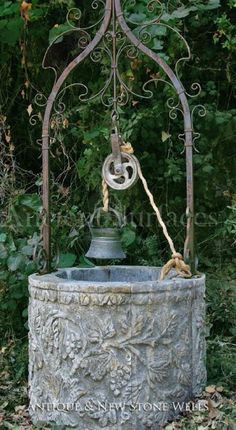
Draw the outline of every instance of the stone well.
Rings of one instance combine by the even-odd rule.
[[[205,310],[204,298],[205,288],[205,275],[196,276],[190,279],[182,279],[172,274],[165,281],[158,281],[160,268],[148,267],[111,266],[81,269],[73,268],[42,276],[32,275],[29,279],[30,302],[29,311],[30,346],[29,351],[30,365],[29,378],[30,412],[33,422],[37,424],[44,422],[85,430],[111,429],[116,430],[133,430],[156,429],[179,413],[194,396],[200,393],[206,381],[204,324]]]

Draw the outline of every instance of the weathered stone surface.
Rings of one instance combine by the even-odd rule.
[[[75,427],[81,430],[96,430],[100,429],[129,430],[159,429],[161,425],[178,413],[181,406],[176,402],[189,402],[195,394],[199,393],[206,380],[204,327],[205,307],[204,301],[205,285],[204,275],[190,279],[181,279],[172,275],[165,281],[158,281],[160,268],[124,266],[86,269],[68,269],[44,276],[32,275],[29,279],[30,301],[29,307],[30,349],[29,383],[30,411],[34,423],[45,422],[54,422],[59,425]]]

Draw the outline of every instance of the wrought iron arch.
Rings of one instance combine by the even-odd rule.
[[[194,141],[198,136],[193,137],[193,122],[186,91],[178,76],[162,58],[148,47],[134,33],[127,23],[125,19],[120,0],[100,0],[105,5],[103,18],[99,29],[92,40],[88,40],[86,45],[82,51],[69,63],[59,77],[56,77],[52,90],[47,100],[43,119],[42,134],[42,159],[43,181],[43,207],[44,221],[42,226],[43,246],[46,262],[46,271],[50,271],[51,263],[50,204],[50,122],[53,106],[62,87],[67,78],[73,70],[83,62],[98,46],[103,39],[107,32],[111,23],[113,24],[112,37],[113,51],[112,62],[114,93],[115,100],[113,100],[115,107],[117,102],[116,85],[116,69],[117,65],[116,50],[116,22],[118,23],[124,35],[131,43],[135,48],[151,59],[162,69],[169,79],[179,98],[181,104],[184,121],[184,141],[186,156],[186,181],[187,203],[186,213],[187,217],[187,227],[184,251],[184,259],[189,262],[191,266],[192,273],[196,272],[194,237],[194,199],[193,176],[193,157]],[[197,90],[201,87],[197,84],[193,84],[191,88]],[[92,0],[97,7],[99,2],[98,0]],[[159,23],[159,18],[154,23]],[[50,68],[48,65],[43,68]],[[160,4],[162,3],[156,0]]]

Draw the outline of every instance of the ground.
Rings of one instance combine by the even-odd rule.
[[[165,426],[165,430],[175,430],[179,429],[186,430],[205,430],[209,429],[222,430],[236,430],[236,395],[221,386],[211,385],[206,387],[200,399],[206,407],[204,412],[199,412],[197,407],[199,399],[195,399],[195,412],[189,412],[174,422]],[[11,374],[9,371],[9,365],[4,366],[5,361],[4,357],[7,356],[9,351],[5,348],[0,349],[1,359],[0,363],[4,365],[0,373],[1,380],[0,391],[0,430],[35,430],[36,428],[30,421],[27,406],[27,381],[21,378],[17,382],[11,378]],[[45,426],[39,428],[44,430],[51,429],[60,429],[56,426]]]

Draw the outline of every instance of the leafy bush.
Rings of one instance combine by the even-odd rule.
[[[9,202],[8,213],[5,224],[1,226],[0,239],[0,289],[1,293],[0,308],[6,316],[4,323],[1,327],[3,337],[5,330],[12,330],[20,335],[24,329],[24,322],[26,322],[27,316],[28,282],[28,275],[37,270],[36,264],[33,260],[33,256],[35,248],[39,240],[39,222],[40,200],[38,194],[18,194]]]

